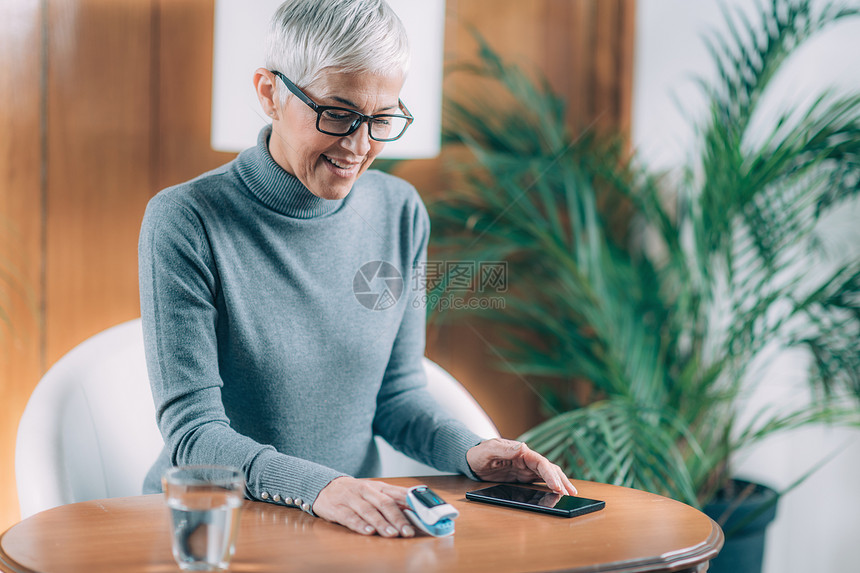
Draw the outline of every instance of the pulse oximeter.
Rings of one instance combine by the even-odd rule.
[[[410,488],[407,494],[407,502],[409,508],[403,510],[411,522],[422,531],[434,537],[443,537],[454,534],[454,524],[453,520],[459,516],[458,510],[443,500],[434,492],[424,484]]]

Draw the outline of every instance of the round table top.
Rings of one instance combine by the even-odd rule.
[[[582,496],[606,501],[605,510],[573,518],[564,518],[467,501],[464,492],[488,486],[461,476],[437,476],[418,478],[389,478],[384,481],[407,487],[425,483],[460,511],[454,536],[443,538],[420,537],[387,539],[376,536],[365,537],[296,509],[246,500],[242,512],[236,552],[230,570],[237,572],[324,571],[556,571],[698,571],[721,550],[724,535],[718,525],[698,510],[668,498],[628,488],[583,481],[573,481]],[[57,507],[35,515],[13,526],[0,537],[0,570],[10,572],[178,572],[171,553],[169,515],[161,495],[150,495],[89,501]]]

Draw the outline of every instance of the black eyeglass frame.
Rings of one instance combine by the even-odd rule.
[[[353,109],[336,106],[322,106],[317,104],[281,72],[274,70],[269,70],[284,83],[286,87],[304,103],[317,113],[316,128],[322,133],[329,135],[342,137],[349,136],[357,130],[362,123],[368,123],[368,134],[371,139],[382,142],[389,142],[397,140],[403,135],[414,120],[414,118],[402,101],[398,98],[398,106],[405,115],[393,114],[387,114],[367,115]],[[346,133],[336,133],[324,130],[320,126],[322,114],[329,110],[337,110],[352,113],[358,116]],[[406,119],[406,125],[396,137],[390,138],[378,138],[373,136],[370,127],[372,121],[388,117]]]

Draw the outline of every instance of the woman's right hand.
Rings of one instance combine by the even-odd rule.
[[[321,490],[313,504],[313,512],[318,516],[332,522],[340,524],[360,534],[369,535],[376,533],[384,537],[411,537],[415,535],[415,531],[401,509],[407,507],[406,496],[408,489],[372,480],[358,479],[347,476],[342,476],[333,480]]]

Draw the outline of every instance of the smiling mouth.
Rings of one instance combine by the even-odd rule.
[[[325,155],[321,156],[329,163],[339,169],[344,170],[351,170],[359,165],[359,163],[348,163],[339,161],[331,158]]]

